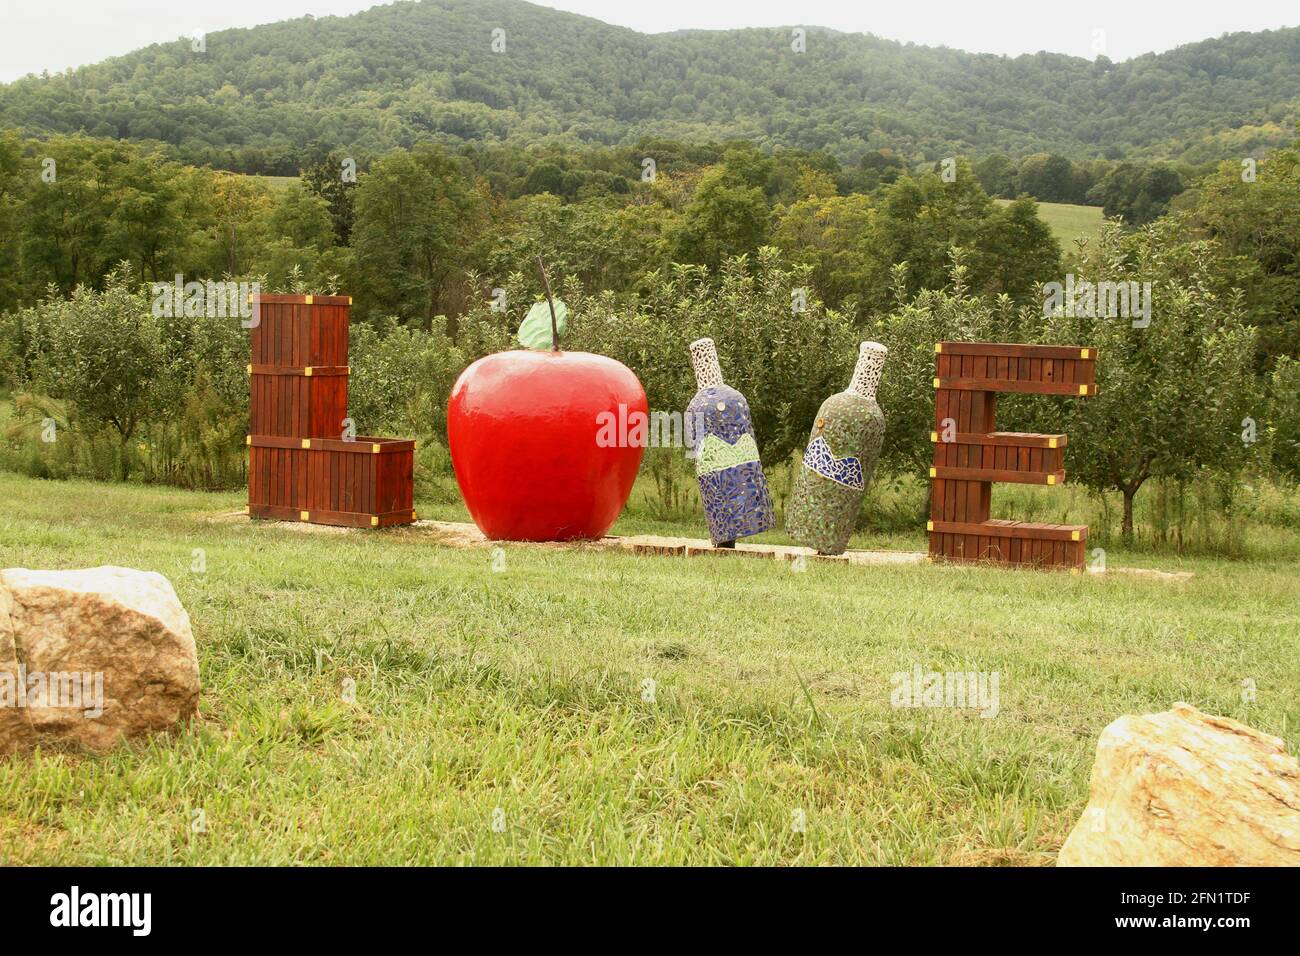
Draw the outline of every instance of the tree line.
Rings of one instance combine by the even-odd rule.
[[[1277,150],[1249,172],[1231,161],[1191,184],[1165,215],[1137,228],[1112,224],[1100,239],[1062,249],[1027,198],[997,203],[965,158],[918,169],[887,159],[844,167],[826,154],[796,150],[763,151],[744,141],[705,146],[659,141],[618,149],[417,146],[364,161],[321,145],[297,182],[280,183],[182,164],[149,148],[79,136],[29,140],[0,136],[0,359],[17,408],[8,430],[10,463],[36,473],[101,475],[219,486],[240,480],[246,419],[245,342],[238,324],[153,315],[146,283],[184,278],[257,278],[267,291],[345,291],[354,296],[354,348],[358,428],[428,436],[421,468],[445,474],[441,408],[455,374],[476,356],[504,347],[540,290],[532,263],[543,257],[574,316],[570,345],[614,355],[640,374],[655,408],[684,404],[683,349],[693,336],[714,335],[761,419],[765,456],[778,463],[798,448],[815,399],[842,386],[860,337],[889,344],[887,468],[913,472],[927,457],[934,341],[945,338],[1080,342],[1102,346],[1102,395],[1075,408],[1025,401],[1021,427],[1058,428],[1072,435],[1072,474],[1095,487],[1118,489],[1128,506],[1149,480],[1190,481],[1207,474],[1234,478],[1250,467],[1296,476],[1300,331],[1300,147]],[[1154,301],[1150,325],[1062,310],[1045,315],[1043,288],[1068,274],[1081,283],[1151,283]],[[653,455],[647,465],[666,494],[673,494],[673,474]],[[38,436],[47,419],[71,439],[43,448]]]

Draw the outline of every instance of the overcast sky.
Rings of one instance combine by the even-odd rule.
[[[1092,0],[1080,5],[1048,0],[1010,0],[1001,3],[940,0],[583,0],[551,0],[544,4],[650,33],[689,28],[712,29],[749,26],[821,25],[849,32],[870,32],[890,39],[1009,55],[1046,50],[1091,58],[1101,51],[1116,61],[1229,32],[1267,29],[1300,24],[1300,0]],[[377,5],[371,0],[75,0],[0,0],[0,82],[33,72],[56,71],[93,62],[178,36],[312,15],[345,15]]]

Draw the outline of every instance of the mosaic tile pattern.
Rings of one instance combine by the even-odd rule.
[[[759,451],[753,436],[745,433],[734,444],[729,444],[716,435],[705,435],[696,459],[696,476],[721,470],[730,467],[759,460]]]
[[[775,524],[773,507],[760,462],[752,461],[700,476],[699,484],[711,541],[714,545],[770,530]]]
[[[865,486],[860,460],[851,456],[837,459],[825,437],[819,436],[811,441],[803,457],[803,464],[812,471],[835,482],[857,490],[863,490]]]
[[[885,428],[884,416],[877,403],[850,392],[842,392],[828,398],[820,408],[810,441],[810,446],[820,438],[842,458],[856,458],[861,468],[861,487],[853,487],[832,479],[803,463],[799,468],[786,511],[786,530],[796,542],[826,554],[840,554],[847,548],[883,439]]]
[[[754,459],[704,473],[697,473],[702,501],[712,543],[717,544],[770,530],[775,524],[772,502],[760,462]],[[758,449],[748,403],[738,391],[724,384],[701,387],[686,410],[687,419],[695,424],[691,436],[693,450],[698,457],[711,437],[735,449],[746,437],[752,443],[755,457]]]
[[[875,397],[888,349],[877,342],[862,342],[858,361],[848,389],[827,399],[820,408],[811,433],[808,448],[796,476],[786,514],[786,531],[799,543],[825,554],[841,554],[847,547],[885,435],[885,419]]]
[[[692,366],[697,382],[697,387],[701,388],[722,385],[723,379],[715,344],[711,338],[702,338],[691,343],[689,347]]]

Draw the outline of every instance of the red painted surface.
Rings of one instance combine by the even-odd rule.
[[[488,355],[469,366],[454,385],[448,405],[449,449],[461,491],[476,526],[490,539],[541,541],[600,538],[608,531],[627,501],[645,448],[641,447],[599,447],[597,440],[603,411],[619,416],[619,404],[625,406],[625,416],[648,412],[644,390],[634,373],[615,359],[589,353],[517,350]]]

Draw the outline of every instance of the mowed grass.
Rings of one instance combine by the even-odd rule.
[[[1075,251],[1075,239],[1080,237],[1090,239],[1099,236],[1104,220],[1102,207],[1059,203],[1037,202],[1038,215],[1047,224],[1065,252]],[[994,200],[1001,204],[1007,204],[1008,200]]]
[[[281,190],[290,188],[300,182],[300,176],[251,175],[251,178],[259,180],[269,186],[276,190]]]
[[[0,477],[0,566],[75,568],[109,563],[159,571],[171,579],[194,624],[204,688],[199,718],[187,728],[96,755],[54,750],[0,759],[0,860],[28,864],[851,864],[1049,864],[1083,807],[1098,732],[1120,714],[1161,711],[1180,699],[1300,743],[1300,598],[1294,561],[1181,560],[1190,581],[932,566],[847,567],[811,561],[803,574],[775,561],[639,557],[579,548],[505,546],[505,570],[494,573],[491,551],[442,548],[418,530],[313,534],[271,523],[211,522],[206,516],[242,505],[241,495]],[[999,672],[999,712],[989,719],[969,710],[892,708],[890,675],[912,669]],[[1242,699],[1245,678],[1258,688],[1253,703]]]

